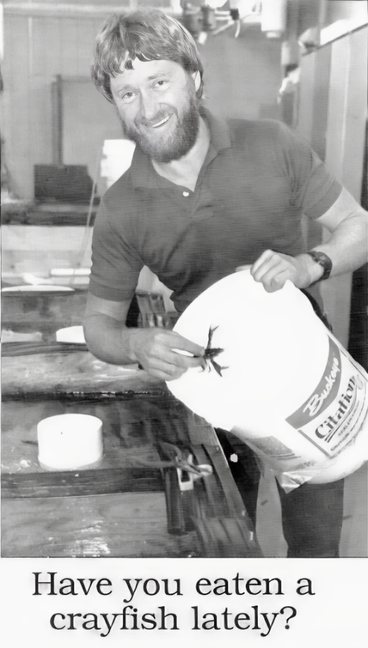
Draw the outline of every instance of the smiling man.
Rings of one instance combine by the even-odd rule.
[[[112,78],[110,84],[112,96],[118,111],[126,137],[136,142],[142,151],[149,156],[156,171],[165,177],[178,175],[183,176],[182,180],[194,187],[198,174],[199,165],[203,162],[209,143],[209,136],[204,120],[200,116],[196,90],[202,85],[199,73],[189,74],[175,61],[158,60],[141,62],[138,58],[133,63],[128,57],[124,63],[125,72]],[[172,163],[179,160],[177,166]]]
[[[124,65],[130,64],[125,73],[113,78],[111,82],[111,91],[120,115],[126,137],[135,141],[145,154],[150,156],[156,163],[168,163],[183,157],[192,149],[197,140],[200,121],[197,101],[192,82],[179,64],[169,61],[151,61],[147,62],[135,61],[134,68],[130,58]]]
[[[137,143],[130,169],[108,190],[102,200],[94,228],[91,279],[85,323],[85,336],[91,352],[109,363],[124,364],[137,362],[151,375],[167,380],[178,378],[190,367],[201,366],[204,349],[172,331],[158,328],[140,329],[127,328],[125,322],[142,267],[147,265],[172,292],[174,305],[180,313],[207,287],[245,265],[251,265],[253,277],[268,291],[279,290],[288,279],[321,304],[316,283],[333,275],[353,270],[367,261],[367,215],[301,138],[278,121],[219,120],[202,106],[203,70],[195,42],[180,23],[157,10],[142,10],[109,18],[98,36],[92,75],[97,88],[117,109],[126,136]],[[325,485],[304,485],[286,495],[280,488],[283,525],[289,556],[334,557],[338,555],[343,505],[343,481]],[[226,454],[231,455],[235,447],[245,471],[238,475],[238,483],[250,515],[255,519],[259,472],[254,456],[245,445],[227,435],[222,440]],[[325,226],[331,233],[329,241],[309,251],[304,246],[301,221],[303,214]]]

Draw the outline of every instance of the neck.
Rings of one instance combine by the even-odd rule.
[[[197,138],[195,143],[191,150],[184,156],[178,160],[175,160],[168,163],[160,163],[152,158],[152,164],[157,173],[174,183],[188,188],[193,191],[195,187],[199,174],[208,150],[210,139],[209,131],[205,122],[201,116],[200,118],[199,129]]]

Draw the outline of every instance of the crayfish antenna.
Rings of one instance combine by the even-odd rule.
[[[210,347],[213,335],[213,333],[217,330],[218,326],[218,325],[215,327],[214,328],[210,327],[208,337],[207,349],[208,348]]]

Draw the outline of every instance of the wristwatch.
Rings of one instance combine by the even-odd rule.
[[[318,282],[329,278],[332,268],[332,262],[329,256],[324,253],[320,251],[313,250],[306,253],[308,255],[317,263],[322,267],[324,271],[321,277],[316,281],[309,285],[313,285]]]

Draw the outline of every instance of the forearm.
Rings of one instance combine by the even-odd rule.
[[[176,379],[189,368],[199,367],[203,366],[203,347],[184,338],[174,331],[161,328],[128,328],[120,320],[112,318],[104,314],[89,314],[86,318],[84,327],[87,344],[92,354],[110,364],[126,365],[138,362],[150,375],[165,380]]]
[[[363,209],[361,213],[342,222],[339,225],[331,235],[328,241],[314,247],[314,250],[323,252],[329,256],[332,261],[332,266],[331,277],[345,273],[351,272],[368,262],[368,237],[367,214]],[[311,282],[318,280],[323,271],[311,258],[304,254],[297,257],[305,264],[307,269],[311,276]]]
[[[351,202],[345,193],[339,202],[340,206],[336,216],[336,210],[331,210],[317,220],[332,233],[328,242],[315,246],[314,250],[324,252],[332,261],[331,277],[344,273],[351,272],[365,264],[367,260],[367,244],[368,240],[367,229],[367,213],[353,202],[354,214],[348,215]],[[324,273],[324,268],[307,253],[300,254],[294,257],[270,250],[265,250],[252,266],[251,273],[255,280],[261,282],[267,291],[272,292],[281,289],[288,279],[299,288],[304,289],[321,279]]]
[[[122,365],[136,363],[137,359],[132,348],[132,338],[139,333],[139,329],[132,328],[128,328],[121,322],[102,314],[96,314],[88,316],[84,323],[84,334],[89,349],[94,356],[108,363]]]
[[[362,210],[361,214],[352,217],[345,221],[341,222],[333,232],[328,240],[313,248],[314,252],[322,252],[330,258],[332,262],[332,267],[330,275],[332,277],[346,273],[352,272],[363,265],[367,262],[368,241],[367,224],[367,214]],[[317,263],[309,254],[301,254],[296,257],[304,270],[304,280],[300,281],[299,287],[305,288],[321,279],[324,271],[323,267]]]

